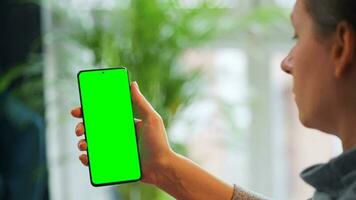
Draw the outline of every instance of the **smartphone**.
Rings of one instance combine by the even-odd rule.
[[[92,186],[100,186],[139,181],[141,178],[141,169],[138,144],[135,128],[131,97],[130,95],[129,78],[128,70],[122,66],[118,68],[113,68],[89,70],[85,70],[78,72],[77,76],[83,119],[85,130],[85,137],[87,144],[87,150],[90,179]]]

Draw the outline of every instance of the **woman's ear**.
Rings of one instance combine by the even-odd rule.
[[[336,78],[340,78],[345,75],[345,72],[353,65],[355,57],[355,49],[356,45],[355,44],[356,38],[355,32],[351,24],[345,21],[342,21],[337,25],[335,35],[335,42],[334,42],[332,50],[333,58],[335,66],[334,73]]]

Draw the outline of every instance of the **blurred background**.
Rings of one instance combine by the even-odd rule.
[[[298,120],[298,115],[291,90],[292,78],[281,71],[280,62],[292,46],[293,29],[288,19],[295,0],[63,0],[59,1],[43,0],[0,0],[0,199],[8,200],[27,199],[76,200],[80,199],[123,200],[170,200],[175,198],[152,186],[141,183],[135,183],[99,188],[95,188],[90,185],[88,170],[78,159],[77,140],[73,130],[79,121],[70,117],[71,108],[80,105],[76,76],[79,70],[104,67],[125,66],[129,69],[131,80],[136,80],[144,94],[164,119],[170,143],[175,151],[188,157],[216,176],[231,184],[235,183],[274,199],[307,199],[314,191],[299,178],[300,171],[312,164],[327,161],[341,152],[340,142],[334,137],[304,128]]]

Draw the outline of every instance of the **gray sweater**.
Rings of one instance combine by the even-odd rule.
[[[356,148],[355,148],[341,154],[341,155],[329,161],[328,163],[315,165],[304,170],[301,174],[302,179],[309,184],[315,188],[315,192],[311,200],[356,200]],[[243,189],[234,184],[234,191],[233,195],[232,200],[256,200],[267,199]]]

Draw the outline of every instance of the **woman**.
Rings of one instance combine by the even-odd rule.
[[[356,21],[356,0],[297,0],[291,16],[293,26],[295,30],[296,44],[282,63],[282,69],[287,73],[293,76],[295,99],[299,112],[300,121],[307,127],[316,129],[338,136],[342,141],[344,153],[326,164],[313,166],[302,172],[302,178],[316,189],[312,199],[356,199],[356,149],[352,148],[356,146]],[[140,92],[137,83],[133,81],[130,85],[133,103],[143,118],[135,120],[141,152],[143,176],[142,182],[155,185],[178,199],[188,200],[193,199],[201,200],[206,199],[222,200],[239,199],[263,199],[235,185],[229,185],[210,174],[188,159],[172,151],[167,139],[164,125],[160,116]],[[84,129],[83,123],[79,123],[76,128],[77,137],[83,135]],[[86,151],[86,140],[80,140],[78,146],[81,151]],[[76,108],[71,111],[74,117],[81,117],[81,108]],[[84,166],[88,164],[87,156],[84,154],[79,157]]]

